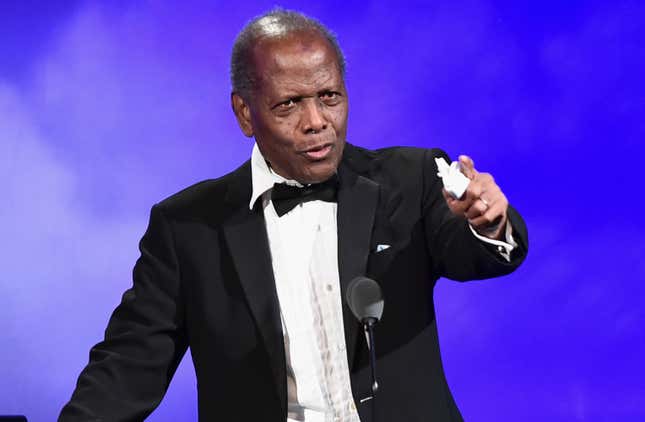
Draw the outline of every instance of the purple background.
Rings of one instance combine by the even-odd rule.
[[[520,2],[475,0],[462,2],[286,2],[282,5],[316,16],[336,31],[347,56],[350,103],[349,141],[365,147],[396,145],[440,146],[453,156],[471,154],[480,170],[492,172],[512,203],[524,214],[531,234],[531,252],[523,268],[505,279],[463,284],[440,280],[435,293],[446,374],[458,403],[468,421],[645,421],[645,332],[645,266],[642,192],[638,190],[645,131],[644,41],[645,6],[639,1]],[[56,2],[0,1],[0,289],[0,413],[24,413],[33,421],[52,421],[70,395],[92,345],[101,339],[107,319],[131,280],[131,271],[151,204],[192,183],[224,174],[249,157],[252,143],[238,130],[229,106],[228,60],[234,36],[247,20],[273,6],[273,2],[153,1]],[[153,421],[196,420],[195,378],[189,357],[182,364],[161,406],[149,419]]]

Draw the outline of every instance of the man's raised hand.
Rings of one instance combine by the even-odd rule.
[[[475,169],[473,159],[462,154],[459,158],[462,173],[469,178],[470,182],[466,191],[460,199],[455,199],[444,188],[442,192],[448,206],[453,213],[466,219],[478,233],[489,238],[501,240],[503,238],[507,220],[508,201],[490,173],[480,173]]]

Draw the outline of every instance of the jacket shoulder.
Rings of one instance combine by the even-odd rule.
[[[250,197],[250,161],[247,161],[234,171],[215,179],[208,179],[194,184],[162,200],[155,205],[166,215],[174,219],[199,219],[205,217],[211,220],[230,207],[230,202],[240,197]]]
[[[358,173],[371,178],[378,178],[389,175],[395,178],[409,176],[420,176],[426,166],[432,166],[431,170],[435,168],[434,157],[443,157],[450,161],[450,159],[444,151],[438,148],[425,148],[405,146],[397,146],[381,148],[372,150],[348,144],[346,149],[345,160],[348,166]]]

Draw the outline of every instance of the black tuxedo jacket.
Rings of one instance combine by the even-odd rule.
[[[201,421],[286,421],[286,364],[278,301],[275,288],[263,214],[260,205],[250,212],[251,180],[250,161],[219,179],[200,182],[152,207],[149,226],[140,243],[141,256],[135,265],[133,287],[125,292],[108,325],[104,340],[91,349],[89,363],[81,374],[70,402],[63,408],[59,421],[134,421],[143,419],[159,404],[179,362],[189,345],[197,376],[199,411]],[[411,148],[392,148],[370,151],[347,144],[338,172],[340,182],[338,201],[339,272],[342,291],[355,276],[366,275],[380,283],[385,297],[384,315],[375,330],[380,388],[373,417],[370,400],[360,405],[360,400],[369,395],[370,376],[367,349],[360,327],[345,304],[343,310],[348,359],[354,396],[362,421],[462,421],[445,380],[440,357],[433,301],[433,286],[441,276],[457,280],[483,279],[510,273],[520,264],[527,252],[527,232],[521,217],[511,208],[509,214],[518,246],[509,264],[490,246],[474,238],[464,220],[451,214],[441,193],[442,186],[433,158],[446,155],[442,151]],[[392,245],[387,249],[376,253],[377,244]]]

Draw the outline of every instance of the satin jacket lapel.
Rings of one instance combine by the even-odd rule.
[[[227,202],[233,207],[239,207],[239,210],[224,228],[225,236],[251,310],[268,352],[275,381],[282,408],[282,413],[286,416],[287,387],[286,382],[286,362],[279,307],[263,213],[257,207],[251,212],[248,207],[251,182],[249,166],[248,175],[241,176],[242,182],[232,188],[227,198]]]
[[[350,370],[354,364],[357,338],[361,331],[360,325],[347,305],[345,299],[346,290],[348,285],[355,277],[365,275],[374,220],[379,194],[379,185],[373,181],[357,174],[345,165],[341,164],[339,171],[340,185],[338,195],[338,237],[339,271],[342,293],[344,326],[349,366]]]

